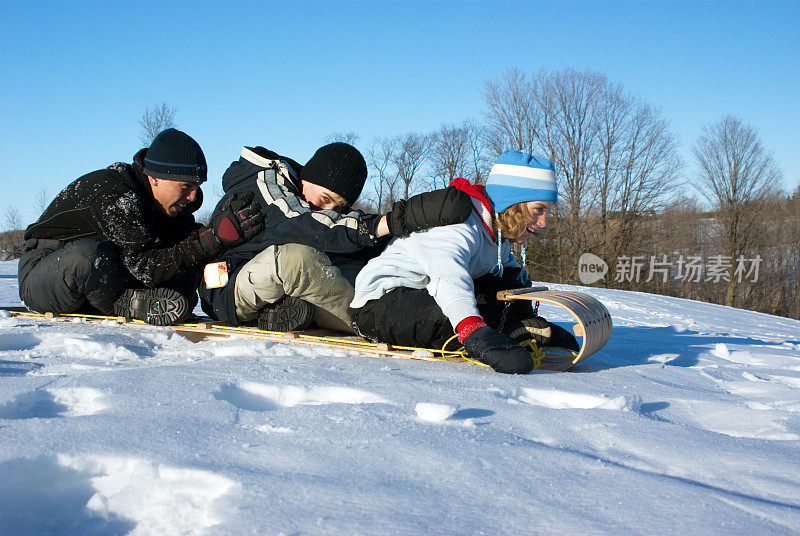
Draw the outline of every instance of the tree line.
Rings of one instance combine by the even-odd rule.
[[[554,161],[561,199],[550,215],[548,225],[527,243],[527,266],[534,281],[581,284],[580,259],[589,253],[606,263],[606,276],[591,284],[695,299],[800,319],[800,187],[790,193],[780,190],[781,173],[770,151],[762,145],[756,128],[737,116],[725,116],[706,126],[692,145],[695,172],[679,157],[679,144],[660,110],[596,71],[567,69],[529,73],[514,68],[487,82],[482,89],[484,108],[482,118],[442,124],[434,132],[377,137],[364,145],[355,131],[332,133],[325,141],[345,141],[362,149],[371,175],[356,207],[372,212],[384,212],[396,201],[420,192],[443,187],[458,176],[483,184],[494,161],[504,149],[519,149]],[[175,125],[175,108],[164,103],[147,109],[140,120],[140,141],[146,146],[159,131]],[[6,211],[6,234],[20,228],[13,208]]]
[[[685,297],[800,319],[800,187],[790,194],[780,189],[782,175],[770,151],[762,145],[756,128],[736,116],[725,116],[706,126],[691,147],[697,172],[688,172],[689,166],[679,157],[679,145],[663,113],[598,72],[569,69],[532,73],[510,68],[503,76],[486,82],[483,88],[484,111],[482,121],[466,120],[459,124],[444,123],[432,133],[411,133],[372,140],[365,149],[370,172],[369,186],[360,201],[363,209],[383,212],[396,200],[421,191],[442,187],[458,176],[483,183],[495,158],[506,149],[521,150],[553,160],[561,196],[545,228],[527,244],[527,266],[535,281],[580,284],[580,257],[588,252],[607,263],[607,274],[594,285]],[[332,134],[327,141],[359,142],[356,132]]]

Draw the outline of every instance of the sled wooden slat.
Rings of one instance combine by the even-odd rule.
[[[195,324],[185,324],[156,328],[172,330],[194,343],[209,340],[220,340],[232,338],[253,338],[281,342],[339,349],[381,357],[402,358],[429,361],[443,361],[466,362],[463,358],[450,353],[445,356],[428,352],[416,352],[412,349],[400,348],[384,343],[371,343],[359,337],[325,330],[308,330],[301,332],[278,333],[232,327],[223,322],[203,320]],[[603,348],[611,336],[612,325],[610,316],[606,308],[593,297],[579,292],[547,290],[545,286],[502,291],[497,294],[498,299],[504,301],[519,300],[538,301],[555,305],[568,311],[576,323],[571,327],[576,336],[582,339],[581,348],[577,355],[546,355],[542,360],[539,370],[564,371]],[[13,314],[46,318],[55,322],[68,322],[79,316],[87,323],[98,323],[111,320],[122,326],[155,328],[146,324],[121,317],[40,314],[28,312],[24,307],[8,307],[3,309]]]
[[[552,370],[566,370],[579,362],[584,360],[604,347],[610,338],[612,330],[612,322],[610,314],[603,304],[591,296],[580,292],[544,290],[540,287],[534,287],[501,291],[497,293],[498,300],[505,301],[523,300],[532,301],[537,301],[554,305],[566,310],[576,322],[572,329],[576,336],[582,338],[581,349],[575,357],[569,356],[562,357],[548,356],[543,359],[541,369]]]
[[[360,337],[322,329],[306,330],[302,332],[270,332],[254,330],[238,330],[223,322],[215,321],[202,321],[196,324],[186,324],[158,327],[120,317],[82,315],[78,314],[60,315],[32,313],[23,307],[3,307],[2,309],[16,316],[40,318],[55,322],[71,322],[75,318],[81,318],[84,322],[96,324],[110,320],[117,322],[120,326],[153,329],[165,329],[175,332],[194,343],[235,338],[248,338],[344,350],[386,358],[401,358],[428,361],[441,361],[466,362],[465,359],[455,356],[444,357],[397,348],[384,343],[371,343]]]
[[[404,358],[429,361],[446,361],[465,362],[464,359],[453,357],[446,358],[422,355],[412,355],[412,351],[396,349],[389,345],[381,343],[373,344],[360,337],[347,335],[332,331],[324,330],[311,330],[300,333],[294,332],[277,333],[253,331],[238,331],[226,330],[227,324],[215,322],[213,327],[200,327],[181,325],[165,327],[178,333],[195,343],[205,340],[236,338],[251,338],[305,345],[318,346],[364,353],[380,357],[387,357]]]

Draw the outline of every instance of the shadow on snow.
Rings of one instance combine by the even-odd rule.
[[[674,355],[674,357],[662,362],[666,366],[693,367],[699,363],[701,355],[710,352],[717,344],[750,345],[759,345],[774,344],[774,341],[765,341],[753,338],[715,334],[704,334],[689,330],[680,331],[671,326],[662,327],[642,326],[623,326],[614,328],[611,339],[603,349],[572,368],[569,372],[584,373],[623,367],[661,363],[653,358],[657,356]]]

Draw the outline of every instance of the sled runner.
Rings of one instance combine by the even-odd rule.
[[[154,326],[141,321],[122,317],[82,314],[33,313],[22,307],[1,308],[16,317],[31,317],[63,322],[74,322],[78,319],[82,322],[100,324],[115,323],[120,326],[129,327],[140,327],[156,329],[168,329],[179,334],[194,343],[209,340],[221,340],[236,337],[253,338],[287,343],[319,346],[369,354],[380,357],[389,357],[433,361],[467,362],[460,352],[437,349],[425,349],[397,346],[380,343],[372,343],[360,337],[330,330],[315,329],[298,332],[272,332],[249,327],[235,327],[222,322],[207,320],[198,322],[166,326]]]
[[[246,337],[287,343],[319,346],[370,354],[376,356],[435,361],[474,362],[464,356],[460,350],[424,349],[369,342],[360,337],[327,330],[307,330],[300,332],[271,332],[248,327],[236,327],[210,320],[163,327],[152,326],[141,321],[122,317],[76,314],[32,313],[21,307],[3,308],[13,315],[23,317],[36,317],[71,322],[78,318],[90,323],[103,323],[114,322],[122,326],[132,326],[171,330],[195,343],[206,340],[219,340],[234,337]],[[505,301],[526,300],[550,303],[567,310],[577,323],[572,327],[576,337],[582,337],[580,352],[562,352],[557,349],[546,349],[538,370],[562,371],[587,358],[605,345],[611,335],[611,320],[608,312],[600,302],[588,295],[569,291],[552,291],[542,287],[498,291],[498,299]]]
[[[497,299],[503,301],[525,300],[537,302],[533,309],[538,310],[539,302],[555,305],[567,311],[576,322],[572,328],[574,335],[582,338],[581,347],[577,355],[567,354],[562,355],[552,352],[545,352],[540,369],[558,371],[566,370],[600,350],[609,340],[612,330],[612,322],[609,312],[602,303],[587,294],[571,291],[561,291],[549,290],[545,287],[525,288],[501,291],[497,292]]]

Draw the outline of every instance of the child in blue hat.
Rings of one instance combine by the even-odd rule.
[[[511,302],[507,309],[495,297],[498,290],[531,286],[527,273],[517,262],[510,250],[510,241],[524,244],[532,233],[545,227],[548,211],[557,202],[558,192],[552,163],[520,151],[505,151],[494,164],[485,187],[471,184],[464,179],[456,179],[450,184],[472,196],[473,212],[464,223],[434,228],[394,239],[381,255],[371,260],[357,276],[351,310],[355,330],[366,338],[392,344],[425,347],[440,347],[456,333],[470,357],[488,365],[498,372],[520,374],[529,373],[535,365],[531,355],[520,343],[533,338],[540,346],[554,345],[578,349],[577,341],[565,330],[533,315],[529,302]]]

